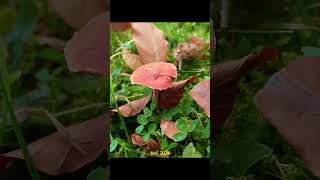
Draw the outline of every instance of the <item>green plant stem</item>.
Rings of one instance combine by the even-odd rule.
[[[111,60],[115,57],[119,55],[123,54],[123,52],[118,52],[120,53],[117,53],[111,56],[110,59]]]
[[[280,163],[277,158],[276,156],[272,157],[274,158],[275,164],[279,170],[282,177],[283,178],[285,178],[286,175],[280,164]]]
[[[95,104],[90,104],[85,106],[73,108],[65,111],[60,112],[53,114],[55,117],[62,116],[69,114],[70,114],[81,111],[92,108],[100,107],[108,105],[108,103],[93,103]]]
[[[8,112],[6,108],[6,103],[4,99],[2,101],[2,106],[1,104],[2,110],[2,121],[0,127],[0,143],[4,143],[5,138],[4,140],[4,138],[6,129],[7,129],[8,121],[8,115],[7,111]]]
[[[114,96],[112,81],[112,77],[110,74],[110,92],[112,100],[113,100],[117,110],[120,120],[124,128],[125,133],[128,141],[131,142],[130,139],[128,131],[124,120],[119,109],[119,107]]]
[[[14,131],[19,144],[25,159],[27,168],[31,176],[32,180],[40,180],[40,177],[37,171],[34,166],[32,158],[29,151],[28,150],[27,145],[24,139],[23,134],[21,130],[18,126],[18,122],[13,109],[11,95],[10,85],[8,81],[8,74],[6,64],[4,57],[3,49],[0,49],[0,70],[1,76],[0,74],[1,80],[1,85],[3,89],[3,95],[5,100],[6,110],[9,111],[9,116],[11,119],[14,126],[15,126]]]

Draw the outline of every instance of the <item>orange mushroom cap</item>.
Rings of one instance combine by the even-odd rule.
[[[151,88],[151,89],[164,90],[173,86],[173,82],[172,82],[177,76],[177,71],[176,66],[170,63],[162,62],[157,62],[153,63],[149,63],[142,66],[141,66],[134,71],[130,77],[131,83],[133,84],[137,84]]]

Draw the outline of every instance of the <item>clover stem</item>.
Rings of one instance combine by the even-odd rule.
[[[123,125],[125,133],[126,136],[128,141],[130,141],[130,138],[126,125],[122,115],[121,114],[120,110],[119,109],[119,105],[118,107],[117,100],[115,98],[113,89],[112,76],[111,74],[110,76],[110,92],[111,100],[113,100],[119,116],[122,126]],[[111,105],[111,102],[110,103]]]
[[[34,165],[34,163],[31,155],[28,149],[26,141],[25,141],[23,133],[18,124],[17,118],[14,112],[14,109],[12,101],[11,89],[9,79],[9,75],[8,73],[6,59],[5,61],[6,56],[4,47],[0,43],[0,87],[2,87],[3,94],[2,98],[4,99],[4,105],[7,107],[4,109],[8,111],[8,116],[11,120],[12,123],[14,127],[14,131],[18,142],[25,160],[27,168],[30,174],[32,180],[40,180],[40,177]]]

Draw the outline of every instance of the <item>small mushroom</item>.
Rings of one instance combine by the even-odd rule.
[[[138,84],[153,89],[153,100],[157,100],[158,98],[158,90],[164,90],[172,87],[173,86],[173,82],[172,82],[177,76],[177,71],[176,66],[170,63],[162,62],[155,62],[153,63],[149,63],[142,66],[141,66],[134,71],[130,77],[131,83],[134,84]]]

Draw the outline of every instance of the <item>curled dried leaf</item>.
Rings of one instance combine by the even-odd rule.
[[[190,94],[192,98],[199,106],[205,113],[210,119],[210,80],[203,80],[194,87],[190,92]]]
[[[133,144],[141,147],[145,147],[143,148],[147,151],[145,152],[155,151],[159,151],[160,149],[160,145],[153,139],[148,140],[150,141],[145,142],[141,136],[134,134],[131,135],[131,140]]]
[[[135,70],[139,67],[143,65],[143,64],[139,55],[133,54],[127,49],[123,49],[123,53],[122,55],[123,59],[125,62],[130,68],[130,69]]]
[[[179,132],[176,127],[175,122],[165,120],[161,120],[160,125],[161,130],[163,131],[168,138],[173,139],[173,136],[178,132]]]
[[[165,90],[159,91],[158,100],[158,106],[162,108],[168,109],[174,107],[179,104],[180,101],[183,95],[184,89],[187,84],[194,82],[197,78],[194,76],[191,77],[185,80],[173,83],[173,85],[172,87]]]
[[[128,101],[128,103],[119,107],[119,110],[122,116],[127,117],[135,116],[136,114],[140,113],[147,104],[150,98],[150,96],[145,96],[141,98],[133,101]],[[114,109],[110,111],[117,112],[117,109]]]

